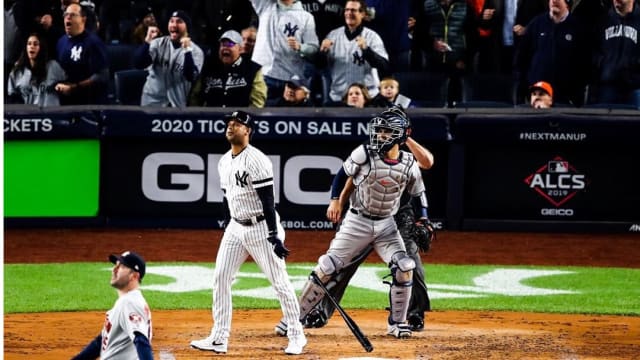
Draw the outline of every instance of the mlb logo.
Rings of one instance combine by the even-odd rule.
[[[568,173],[569,171],[569,165],[568,161],[550,161],[548,162],[547,171],[550,173]]]

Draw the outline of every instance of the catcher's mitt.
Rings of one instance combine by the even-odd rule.
[[[414,229],[414,238],[420,250],[427,253],[430,249],[432,242],[436,239],[436,234],[434,229],[431,223],[427,222],[416,222]]]

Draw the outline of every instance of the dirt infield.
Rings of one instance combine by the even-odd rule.
[[[435,309],[427,315],[425,331],[416,334],[409,340],[398,340],[384,336],[386,311],[349,311],[370,339],[375,349],[372,353],[366,353],[352,336],[337,314],[325,328],[306,330],[310,342],[302,359],[332,359],[352,357],[412,359],[636,359],[640,353],[640,317],[590,316],[528,313],[439,311]],[[423,255],[424,263],[469,264],[505,264],[640,267],[640,236],[630,234],[608,235],[601,234],[579,235],[450,232],[443,231],[439,236],[430,253]],[[26,263],[80,261],[105,261],[108,253],[134,248],[151,261],[214,261],[221,232],[205,230],[108,230],[74,229],[70,230],[6,230],[4,245],[5,263]],[[43,314],[13,314],[4,316],[4,359],[68,359],[97,334],[103,319],[103,312]],[[207,335],[211,325],[210,311],[153,311],[155,359],[190,359],[209,358],[214,354],[189,349],[188,341]],[[266,359],[285,358],[282,350],[286,345],[286,339],[273,335],[273,326],[282,314],[274,310],[234,311],[234,321],[227,358],[249,359],[262,358]],[[288,231],[287,243],[292,252],[291,261],[314,261],[325,250],[331,237],[331,232],[312,232]],[[369,261],[379,261],[375,256]]]

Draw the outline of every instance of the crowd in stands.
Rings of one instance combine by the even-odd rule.
[[[406,107],[439,106],[447,107],[484,106],[518,107],[523,104],[533,106],[532,94],[553,96],[552,106],[582,107],[607,105],[640,109],[640,0],[215,0],[159,0],[137,1],[111,0],[5,0],[5,103],[23,103],[47,106],[74,104],[118,104],[114,89],[114,72],[135,69],[146,72],[146,83],[138,90],[141,106],[213,106],[217,107],[324,106],[375,107],[396,104]],[[443,100],[425,98],[426,89],[444,86]],[[116,47],[123,53],[124,62],[114,57]],[[409,83],[423,81],[418,87]]]

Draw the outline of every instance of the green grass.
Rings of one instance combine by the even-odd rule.
[[[488,310],[627,315],[640,316],[640,269],[567,267],[516,266],[426,265],[427,281],[432,297],[432,309],[437,310]],[[4,264],[4,307],[5,313],[104,310],[111,308],[117,296],[116,292],[109,286],[110,263],[64,263],[60,264]],[[213,263],[148,263],[148,272],[143,281],[144,286],[168,285],[174,282],[173,276],[159,275],[155,269],[164,266],[197,266],[198,273],[189,277],[209,286],[196,291],[172,292],[145,289],[144,293],[152,309],[209,309],[211,305],[211,291],[210,286]],[[374,291],[361,286],[349,286],[342,303],[345,308],[382,309],[388,304],[388,296],[382,286]],[[253,276],[261,274],[254,263],[245,263],[232,289],[237,292],[270,286],[266,279]],[[562,271],[567,273],[531,277],[519,281],[505,280],[507,285],[496,286],[500,281],[483,284],[476,283],[480,277],[500,272],[507,274],[523,270],[532,271]],[[240,309],[265,308],[279,308],[278,300],[234,295],[234,308]],[[313,264],[288,264],[289,273],[298,293]],[[551,289],[574,292],[569,294],[525,295],[513,292],[514,284],[539,290]],[[366,264],[364,268],[372,268],[379,279],[371,279],[373,284],[381,284],[382,278],[388,271],[385,267]],[[467,295],[474,298],[459,297]]]

